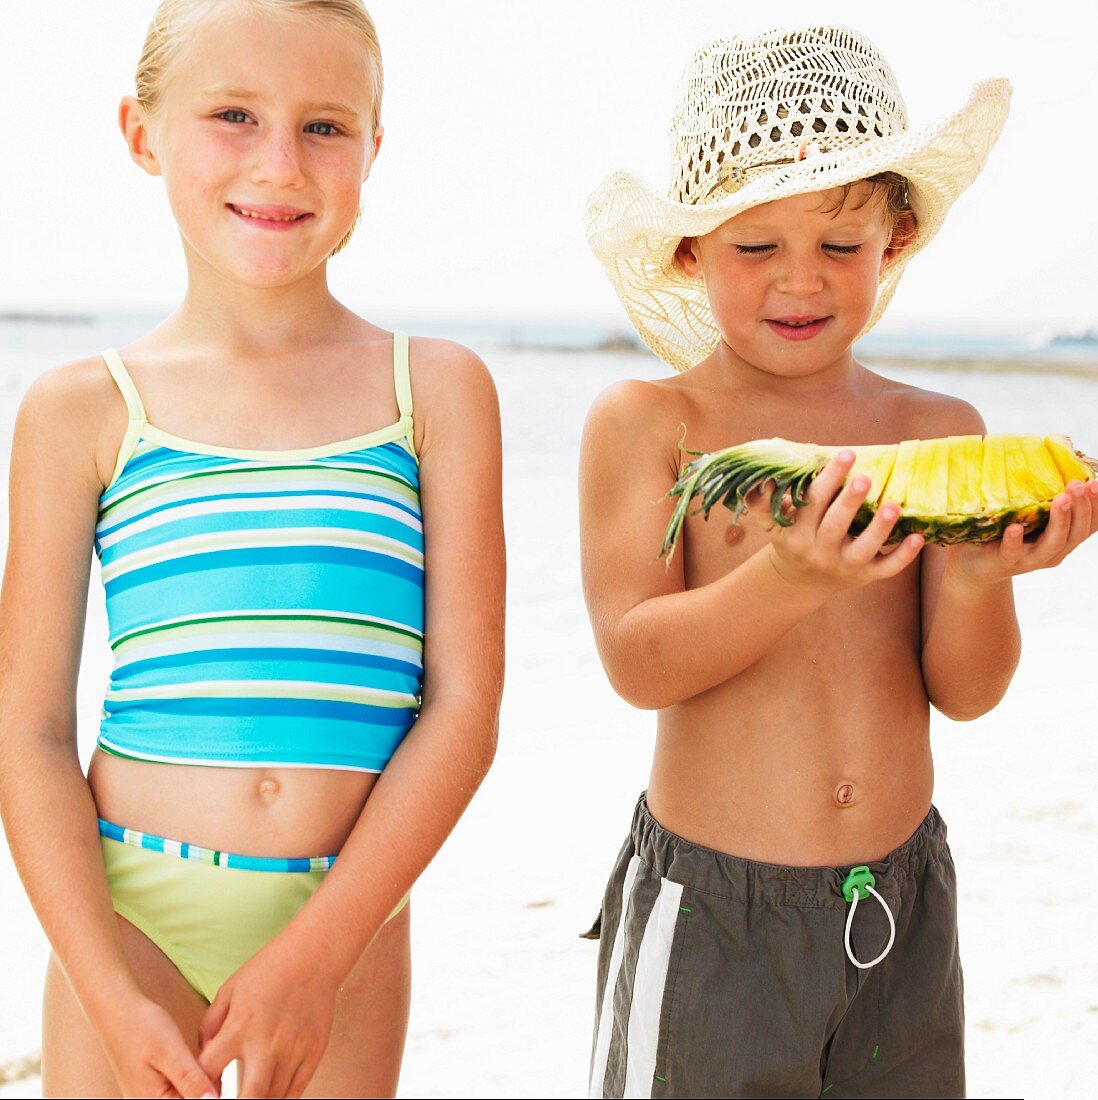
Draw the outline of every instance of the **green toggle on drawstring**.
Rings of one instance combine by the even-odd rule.
[[[874,889],[875,879],[868,867],[864,865],[852,868],[842,883],[842,891],[844,898],[851,905],[846,923],[844,941],[847,956],[853,965],[860,969],[867,969],[874,966],[885,958],[893,946],[896,931],[894,918],[887,904],[878,892]],[[853,920],[861,894],[863,890],[869,895],[875,896],[884,909],[889,922],[890,930],[888,941],[884,949],[876,958],[869,962],[861,962],[856,959],[851,948],[850,938]]]

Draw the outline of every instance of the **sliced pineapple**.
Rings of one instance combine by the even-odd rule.
[[[1086,460],[1080,453],[1075,451],[1069,438],[1061,434],[1045,437],[1044,444],[1060,473],[1065,484],[1071,480],[1086,481],[1095,476],[1092,460]],[[1087,466],[1088,461],[1092,464]]]
[[[864,529],[882,503],[893,502],[902,509],[889,540],[898,541],[909,533],[920,533],[930,542],[988,541],[1000,537],[1007,526],[1020,522],[1028,535],[1046,525],[1050,504],[1070,480],[1089,481],[1098,476],[1098,462],[1075,451],[1067,436],[958,436],[852,448],[857,458],[848,478],[865,473],[873,485],[850,530],[853,535]],[[705,517],[718,501],[731,508],[735,522],[746,508],[746,496],[773,480],[772,513],[775,523],[786,527],[793,521],[781,511],[787,494],[797,508],[803,506],[811,481],[841,448],[795,443],[778,438],[754,441],[700,456],[685,466],[669,495],[678,498],[660,553],[671,553],[695,496]]]
[[[982,511],[985,504],[981,486],[982,472],[983,437],[975,435],[949,437],[949,467],[948,471],[950,510],[952,514],[976,514]]]

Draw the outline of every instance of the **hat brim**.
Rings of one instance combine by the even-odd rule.
[[[935,236],[954,201],[977,177],[1006,122],[1012,88],[1008,79],[996,78],[976,83],[963,107],[938,122],[752,175],[741,188],[716,201],[695,205],[683,204],[656,192],[630,173],[615,172],[589,197],[586,208],[587,238],[643,341],[655,354],[681,372],[709,355],[721,337],[712,317],[703,280],[686,276],[675,262],[675,251],[682,238],[704,235],[743,211],[767,202],[851,183],[889,170],[909,180],[909,191],[917,223],[916,235],[882,273],[873,313],[859,334],[859,339],[876,324],[892,297],[907,263]]]

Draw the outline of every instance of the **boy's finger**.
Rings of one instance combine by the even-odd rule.
[[[925,539],[920,535],[916,534],[907,536],[892,554],[880,557],[871,566],[875,574],[875,579],[888,579],[896,576],[909,566],[916,558],[925,544]]]
[[[1066,545],[1071,526],[1072,512],[1071,496],[1063,492],[1052,500],[1047,525],[1037,540],[1036,548],[1042,557],[1051,557],[1061,552]]]
[[[822,516],[838,493],[855,460],[855,454],[851,451],[845,448],[832,458],[812,482],[806,495],[808,503],[805,510]]]
[[[868,563],[885,551],[885,542],[891,533],[900,514],[900,510],[895,504],[887,503],[879,508],[870,523],[861,534],[854,539],[847,552],[851,560],[857,563]],[[889,548],[888,553],[894,552],[895,546]]]
[[[858,475],[845,486],[827,509],[819,523],[818,538],[835,546],[843,544],[847,539],[850,527],[859,509],[867,497],[870,486],[870,479],[862,475]]]
[[[1072,498],[1072,509],[1070,519],[1070,528],[1067,539],[1067,549],[1073,549],[1079,545],[1089,536],[1092,526],[1092,516],[1094,509],[1084,486],[1080,484],[1077,489],[1069,486]]]

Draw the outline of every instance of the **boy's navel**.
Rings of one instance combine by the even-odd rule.
[[[835,800],[838,805],[842,807],[850,806],[854,804],[856,797],[855,786],[847,781],[839,785],[835,793]]]

